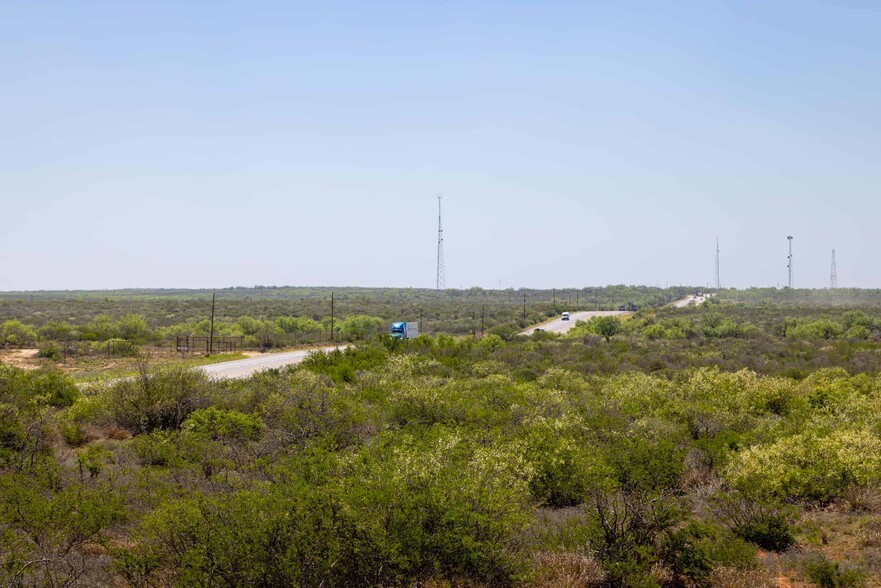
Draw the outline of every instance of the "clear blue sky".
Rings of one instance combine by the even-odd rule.
[[[837,249],[839,285],[881,288],[881,3],[873,2],[750,1],[540,2],[170,2],[0,0],[0,290],[139,287],[213,287],[256,284],[434,286],[437,192],[445,195],[446,275],[450,287],[566,287],[613,283],[664,284],[712,282],[715,238],[721,239],[723,284],[737,287],[786,283],[786,234],[795,235],[795,286],[822,287],[828,284],[830,249]]]

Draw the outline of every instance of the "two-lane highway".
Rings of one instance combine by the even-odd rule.
[[[575,325],[578,320],[587,321],[594,317],[603,316],[615,316],[631,314],[625,311],[580,311],[570,313],[570,320],[566,321],[559,317],[547,322],[530,328],[520,333],[522,335],[530,335],[538,329],[549,332],[562,334],[567,332]]]
[[[697,296],[694,295],[672,302],[671,305],[677,308],[683,308],[687,307],[691,305],[699,305],[704,303],[713,294],[709,294],[705,295]]]
[[[316,352],[327,352],[337,349],[345,349],[348,345],[335,346],[278,353],[272,353],[240,360],[235,360],[202,366],[198,368],[214,379],[234,379],[245,378],[263,370],[279,368],[300,363],[310,354]]]

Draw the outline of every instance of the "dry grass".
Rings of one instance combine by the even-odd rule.
[[[786,578],[780,577],[776,577],[766,570],[746,570],[731,568],[721,567],[714,570],[709,584],[715,588],[795,588]]]
[[[830,561],[840,563],[844,569],[855,569],[867,574],[865,588],[881,587],[881,521],[881,517],[868,513],[864,506],[856,510],[849,507],[861,496],[860,503],[864,505],[867,494],[861,492],[845,500],[821,509],[809,510],[804,513],[799,524],[800,531],[797,536],[797,547],[782,554],[764,553],[760,555],[760,561],[766,573],[778,579],[778,586],[790,588],[806,588],[815,586],[806,578],[805,569],[806,563],[822,556]]]
[[[535,557],[537,575],[536,586],[552,588],[593,588],[601,586],[604,579],[604,574],[599,564],[592,558],[588,556],[566,553],[539,553]]]
[[[131,433],[128,431],[119,427],[111,426],[106,431],[106,437],[110,439],[119,440],[125,440],[131,438]]]
[[[881,513],[881,494],[878,489],[860,486],[852,487],[845,491],[844,500],[849,509],[853,511],[863,511],[871,513]]]
[[[881,547],[881,519],[873,518],[862,522],[859,528],[857,535],[862,546],[865,547],[874,548]]]

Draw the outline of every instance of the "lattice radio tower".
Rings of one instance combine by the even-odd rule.
[[[441,290],[445,290],[445,276],[443,252],[443,245],[442,212],[441,203],[442,205],[442,194],[437,195],[438,203],[438,235],[437,258],[437,266],[436,289]]]
[[[789,249],[787,269],[788,269],[788,288],[792,290],[793,284],[793,274],[792,261],[793,257],[792,252],[792,244],[793,236],[789,235],[787,237],[789,244]]]
[[[720,271],[720,260],[719,241],[717,237],[717,243],[715,255],[715,286],[716,290],[721,290]]]
[[[836,265],[835,249],[832,249],[831,260],[830,285],[829,284],[830,289],[834,289],[838,288],[837,272]]]

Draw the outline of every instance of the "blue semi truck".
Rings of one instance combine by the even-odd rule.
[[[411,339],[417,337],[419,333],[418,322],[394,322],[391,327],[390,334],[393,338],[400,339]]]

